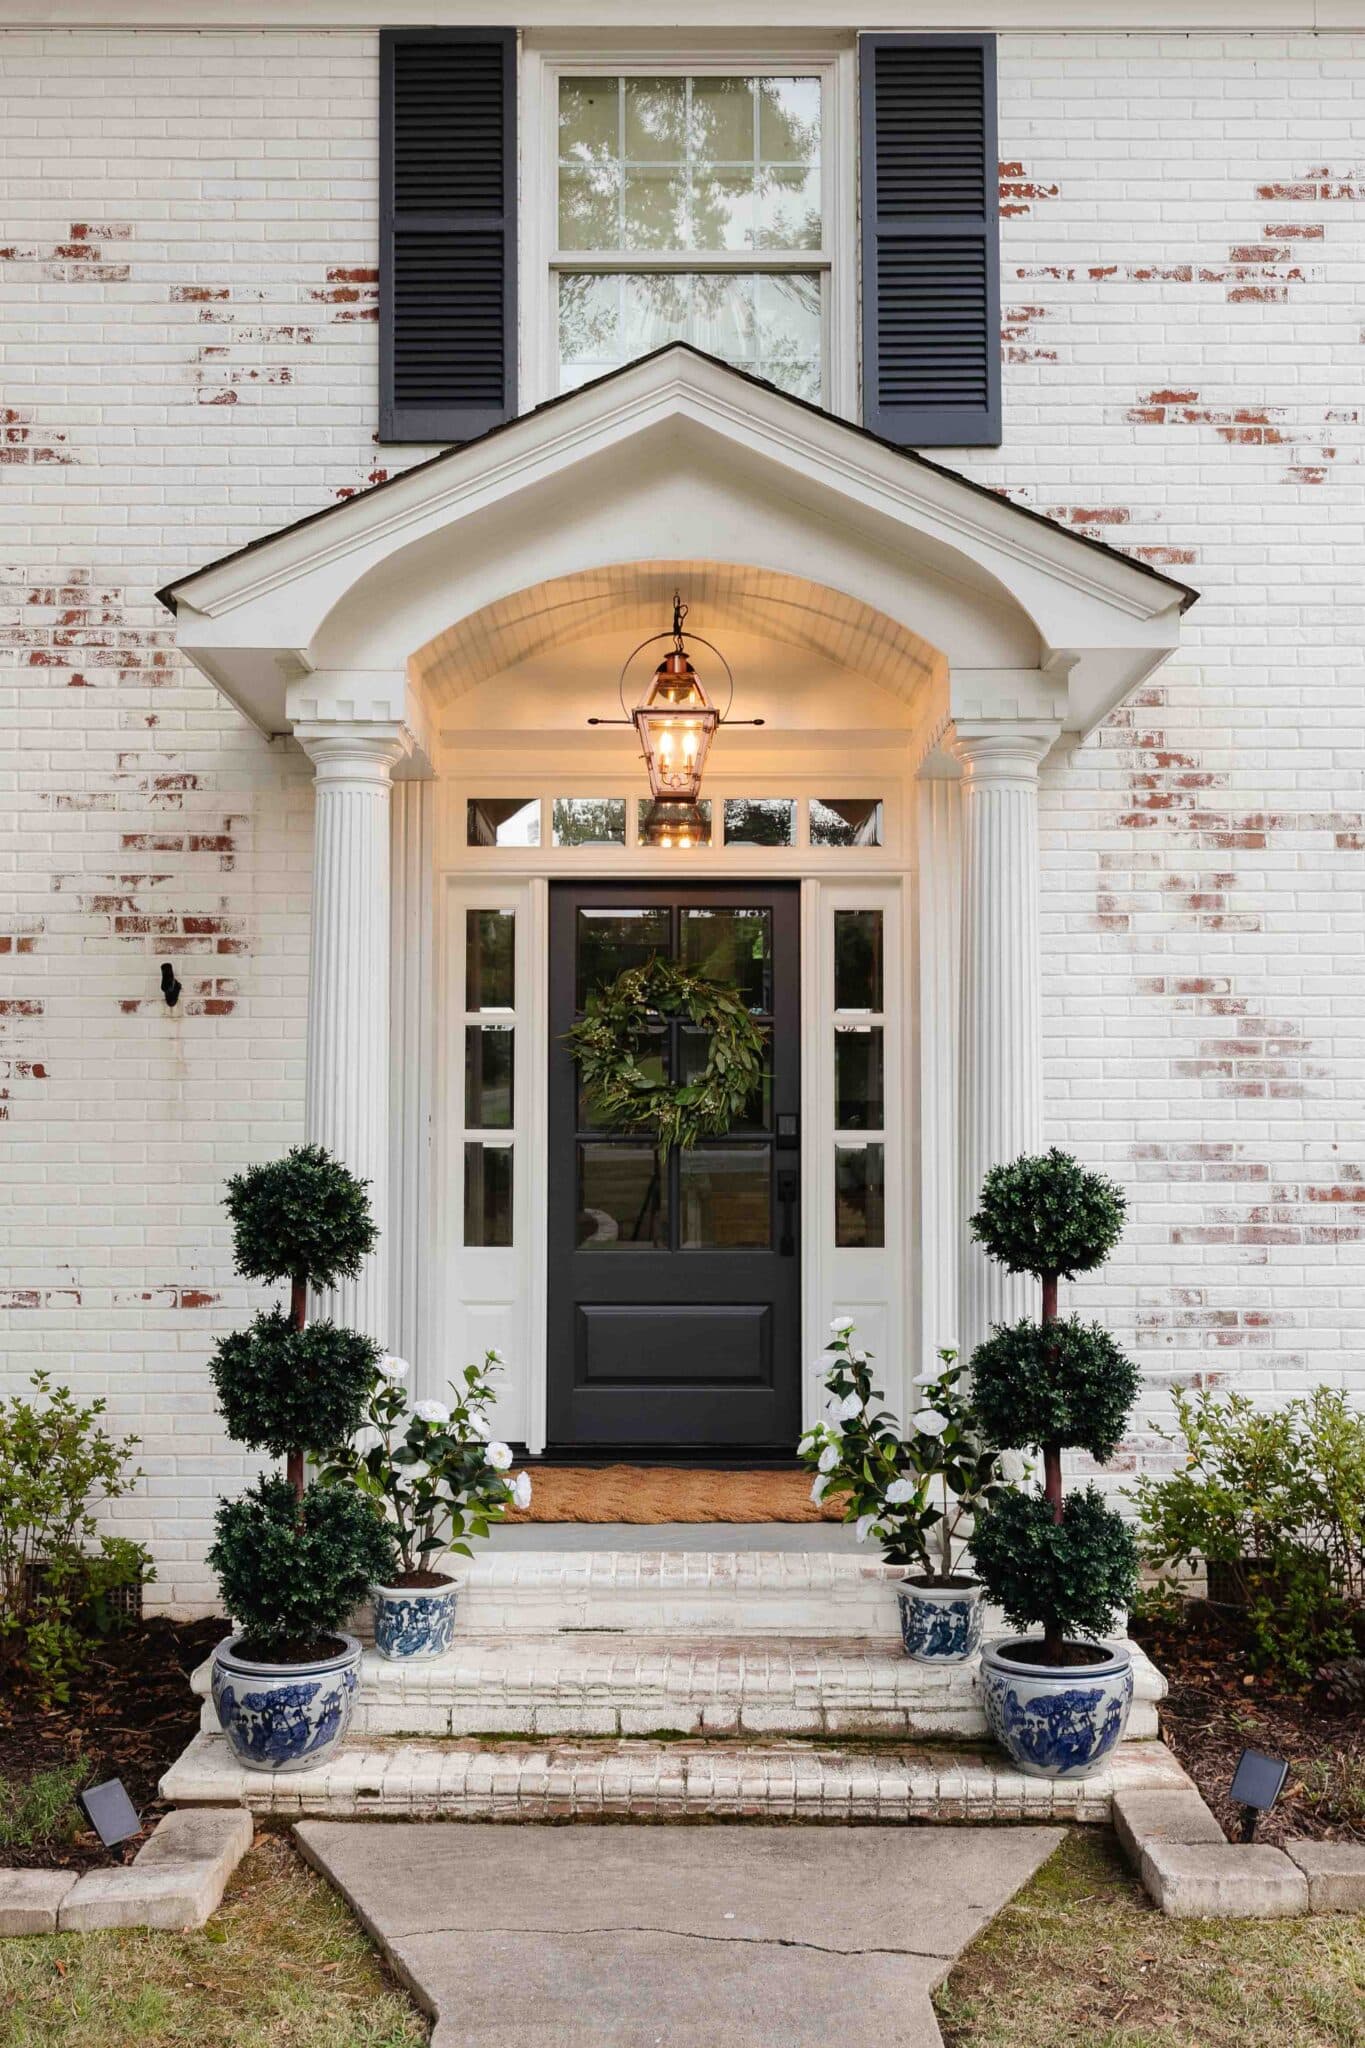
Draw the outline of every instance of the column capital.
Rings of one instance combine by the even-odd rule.
[[[957,720],[947,729],[943,744],[959,763],[964,781],[973,786],[997,785],[1036,786],[1038,769],[1061,735],[1060,723],[1044,721],[982,720]]]
[[[388,787],[397,768],[415,753],[415,741],[405,725],[395,722],[303,721],[295,726],[294,735],[314,764],[316,780],[321,785]]]

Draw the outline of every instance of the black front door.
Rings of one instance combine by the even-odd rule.
[[[549,1448],[659,1455],[731,1451],[791,1453],[799,1426],[799,898],[796,884],[675,885],[553,885],[550,929],[549,1240]],[[650,1139],[619,1135],[592,1122],[564,1036],[581,1012],[587,993],[656,953],[742,990],[755,1017],[768,1026],[768,1078],[748,1114],[724,1135],[660,1160]],[[655,1060],[672,1077],[698,1071],[708,1055],[705,1035],[660,1017],[651,1028]]]

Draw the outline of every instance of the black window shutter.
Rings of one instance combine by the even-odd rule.
[[[861,170],[864,423],[882,437],[905,446],[998,445],[1001,437],[998,193],[995,38],[989,34],[869,34],[861,39]]]
[[[381,30],[380,440],[388,442],[466,442],[513,416],[516,408],[516,30],[461,27]]]

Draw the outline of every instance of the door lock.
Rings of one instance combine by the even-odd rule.
[[[779,1245],[779,1255],[786,1257],[794,1256],[795,1240],[793,1214],[799,1191],[799,1178],[795,1170],[779,1173],[777,1180],[778,1199],[781,1210],[781,1227]]]

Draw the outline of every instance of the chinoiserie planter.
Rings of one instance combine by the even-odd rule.
[[[335,1654],[293,1664],[267,1663],[241,1654],[242,1634],[234,1634],[219,1645],[214,1654],[211,1681],[212,1698],[219,1722],[238,1761],[248,1769],[277,1772],[313,1768],[327,1760],[345,1737],[359,1680],[362,1646],[356,1637],[337,1630],[329,1635],[340,1646]]]
[[[430,1659],[448,1652],[453,1636],[458,1585],[455,1579],[443,1576],[436,1585],[383,1585],[373,1588],[375,1647],[382,1656],[391,1660]]]
[[[906,1654],[915,1661],[936,1665],[963,1663],[975,1655],[981,1646],[984,1616],[979,1582],[966,1577],[952,1577],[940,1580],[908,1578],[897,1587],[903,1644]]]
[[[988,1644],[981,1653],[980,1684],[983,1705],[992,1734],[1024,1774],[1051,1779],[1076,1779],[1091,1773],[1118,1744],[1126,1728],[1134,1687],[1129,1648],[1106,1646],[1104,1660],[1059,1667],[1034,1662],[1042,1644],[1035,1640],[1006,1639]]]

